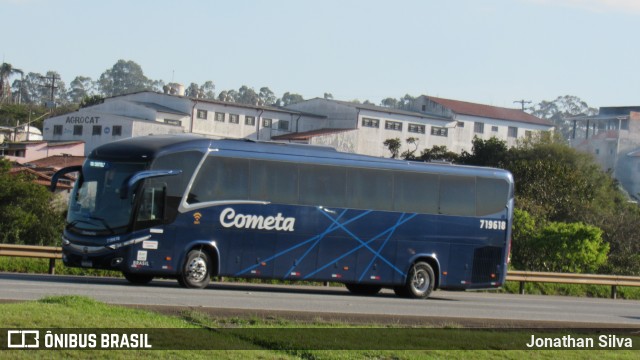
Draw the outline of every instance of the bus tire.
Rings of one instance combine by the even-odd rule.
[[[418,262],[413,264],[409,272],[405,285],[394,287],[394,292],[399,296],[408,298],[423,299],[427,298],[434,289],[435,277],[432,267],[427,262]]]
[[[205,251],[199,250],[191,250],[187,255],[182,271],[178,276],[178,281],[181,286],[188,288],[204,288],[210,283],[211,263],[210,256]]]
[[[374,295],[380,292],[380,291],[382,287],[377,285],[364,284],[346,283],[345,285],[346,287],[351,293],[359,295]]]
[[[153,280],[154,276],[150,275],[142,274],[131,273],[127,272],[123,272],[124,277],[132,284],[138,285],[142,285],[147,284]]]

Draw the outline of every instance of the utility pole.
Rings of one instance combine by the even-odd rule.
[[[529,104],[533,102],[529,101],[527,101],[523,99],[524,100],[514,101],[514,103],[520,103],[521,105],[522,111],[526,110],[525,109],[525,104]]]
[[[61,80],[54,74],[52,74],[51,77],[40,77],[43,79],[51,80],[51,85],[46,87],[50,87],[51,91],[50,92],[50,104],[46,104],[49,105],[46,107],[50,108],[54,108],[55,106],[54,96],[54,92],[57,87],[55,85],[55,81],[57,80]]]

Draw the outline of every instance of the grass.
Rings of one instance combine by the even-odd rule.
[[[373,324],[363,327],[354,327],[346,323],[298,322],[275,318],[236,317],[228,318],[211,316],[193,309],[181,312],[179,316],[168,316],[148,311],[105,304],[85,297],[73,296],[47,297],[38,301],[0,304],[0,323],[3,328],[23,329],[70,328],[96,328],[119,329],[124,328],[147,329],[169,329],[177,340],[183,334],[205,334],[208,341],[217,342],[227,347],[247,350],[4,350],[0,353],[0,359],[27,359],[54,358],[77,359],[91,358],[96,359],[166,359],[180,358],[207,359],[211,358],[232,359],[254,358],[259,359],[473,359],[583,359],[597,357],[601,359],[636,359],[639,352],[632,350],[609,351],[597,350],[574,351],[570,350],[546,350],[542,351],[508,350],[310,350],[303,346],[289,347],[292,342],[312,344],[307,348],[313,348],[318,336],[352,347],[362,341],[396,344],[397,348],[411,348],[422,341],[435,340],[440,344],[452,341],[459,346],[459,336],[464,336],[464,342],[470,344],[490,343],[497,344],[501,341],[521,341],[531,335],[525,331],[505,336],[500,330],[471,332],[466,329],[436,329],[386,328]],[[179,340],[185,343],[196,340],[195,336]],[[635,342],[640,343],[640,338],[635,334]],[[423,333],[420,338],[410,336]],[[335,335],[341,336],[332,340]]]

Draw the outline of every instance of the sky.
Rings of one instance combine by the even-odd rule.
[[[286,92],[297,93],[308,99],[331,93],[336,100],[368,100],[378,105],[383,98],[426,95],[505,107],[520,107],[513,101],[526,100],[534,104],[566,95],[578,96],[591,107],[640,105],[640,0],[256,0],[0,0],[0,15],[3,33],[0,37],[0,54],[2,61],[24,71],[44,74],[56,70],[67,85],[78,75],[95,79],[121,59],[140,64],[147,78],[185,84],[214,81],[216,93],[246,85],[257,90],[266,85],[279,97]]]

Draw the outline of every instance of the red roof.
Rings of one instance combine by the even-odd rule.
[[[507,108],[493,106],[455,100],[445,99],[428,96],[424,97],[447,108],[458,114],[468,115],[489,118],[504,120],[515,121],[546,126],[554,126],[550,122],[527,113],[519,109]]]
[[[355,129],[335,128],[331,128],[329,129],[320,129],[304,132],[294,133],[276,136],[275,136],[270,139],[275,140],[295,140],[299,141],[302,140],[308,140],[313,137],[330,134],[353,130]]]
[[[56,155],[45,158],[37,160],[30,161],[29,163],[34,165],[40,168],[51,167],[49,168],[59,169],[70,166],[82,165],[85,159],[85,156],[74,156],[60,155]]]

